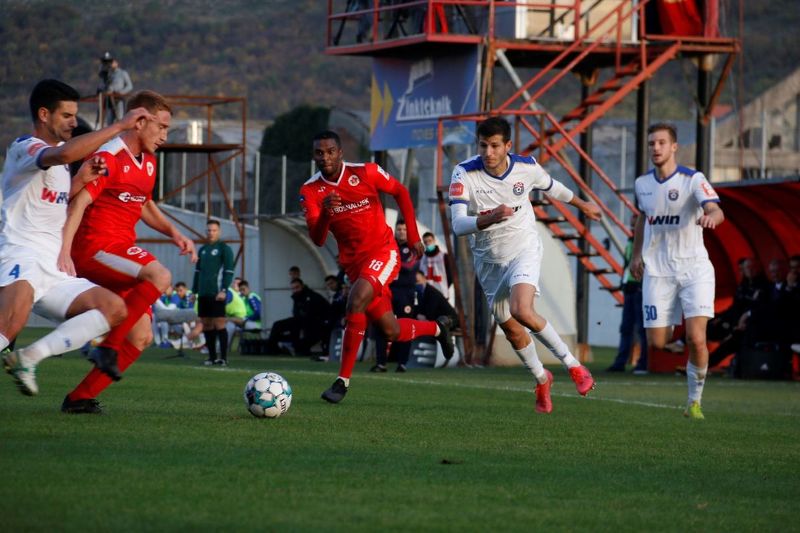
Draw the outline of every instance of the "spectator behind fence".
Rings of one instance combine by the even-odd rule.
[[[416,315],[418,320],[429,320],[443,316],[449,317],[451,322],[455,326],[450,330],[456,332],[460,323],[457,312],[444,296],[432,285],[428,281],[426,276],[421,271],[417,271],[416,276],[416,283],[415,287],[417,304],[415,308]]]
[[[340,282],[336,275],[328,275],[325,279],[326,286],[330,292],[330,296],[329,301],[331,305],[330,310],[330,323],[332,329],[340,328],[344,328],[344,321],[346,314],[347,293],[344,286]]]
[[[182,341],[183,346],[191,346],[194,348],[199,348],[205,346],[205,338],[203,334],[203,326],[202,321],[196,319],[189,323],[189,332],[184,328],[185,337]],[[186,282],[180,281],[175,284],[175,293],[178,297],[178,309],[189,309],[193,311],[197,314],[197,303],[195,295],[187,286]],[[170,341],[175,345],[175,341]]]
[[[643,323],[642,294],[642,285],[640,281],[634,279],[630,271],[630,261],[633,249],[633,235],[628,240],[624,255],[625,267],[622,278],[624,298],[622,316],[620,327],[620,338],[617,356],[611,366],[607,367],[607,372],[625,372],[625,366],[630,358],[637,336],[640,344],[640,355],[632,374],[639,375],[647,374],[647,349],[646,334]],[[633,214],[631,218],[631,230],[634,230],[639,215]]]
[[[746,342],[749,346],[767,345],[771,349],[788,352],[789,342],[789,331],[800,326],[797,322],[792,323],[791,319],[792,313],[790,295],[787,284],[787,275],[784,268],[785,263],[778,259],[773,259],[768,266],[767,272],[768,282],[765,287],[764,294],[755,304],[752,309],[745,334]]]
[[[292,354],[309,355],[312,347],[318,342],[322,343],[323,353],[327,352],[330,333],[330,304],[323,296],[307,287],[301,279],[297,278],[291,281],[290,285],[292,293],[293,306],[292,317],[276,321],[273,325],[268,340],[268,350],[273,353],[285,350]]]
[[[181,307],[184,303],[178,293],[169,287],[162,296],[152,306],[154,317],[153,323],[154,341],[160,348],[170,348],[181,344],[180,337],[187,336],[183,339],[187,347],[196,336],[191,336],[191,330],[197,319],[197,315],[193,307],[189,308]],[[171,328],[175,328],[178,338],[175,344],[169,340],[169,333]],[[183,289],[187,288],[184,283]]]
[[[419,263],[419,257],[416,251],[409,245],[407,224],[402,219],[397,221],[395,231],[395,238],[400,254],[400,267],[397,277],[389,286],[392,297],[392,309],[397,318],[410,318],[414,316],[415,296],[414,286]],[[378,328],[372,328],[375,341],[376,357],[376,363],[369,371],[374,372],[387,372],[386,364],[390,355],[397,363],[396,372],[405,372],[410,353],[411,342],[398,342],[388,343],[386,337]]]
[[[245,302],[247,310],[246,322],[243,327],[244,330],[261,330],[262,326],[261,319],[262,301],[259,295],[250,288],[249,284],[246,280],[242,280],[240,284],[240,292]]]
[[[193,292],[189,290],[185,282],[179,280],[174,287],[174,295],[175,293],[177,307],[181,309],[193,309],[195,306],[195,296]]]
[[[236,328],[244,323],[247,315],[247,311],[245,301],[236,287],[239,283],[231,285],[226,291],[225,310],[227,339],[228,345],[225,353],[227,353],[227,348],[232,345],[232,341]]]
[[[743,337],[745,333],[748,321],[753,309],[766,294],[767,290],[767,282],[758,271],[754,260],[750,258],[741,258],[738,263],[741,279],[737,286],[732,304],[708,322],[708,339],[721,342],[710,354],[708,367],[713,368],[717,366],[728,356],[738,351],[743,345]]]
[[[449,289],[452,277],[446,253],[440,250],[436,242],[435,236],[430,232],[426,232],[423,236],[423,242],[425,246],[424,254],[420,261],[420,269],[426,277],[429,283],[439,290],[446,298],[449,297]]]
[[[800,354],[800,255],[795,255],[790,258],[789,263],[789,270],[786,279],[786,287],[789,312],[789,321],[791,325],[787,330],[788,342],[792,351],[796,353]]]
[[[105,52],[101,58],[101,65],[99,73],[100,81],[98,92],[102,92],[105,98],[105,107],[107,114],[106,123],[110,124],[122,118],[124,114],[125,96],[132,92],[133,86],[131,79],[127,71],[119,67],[119,61],[109,52]]]

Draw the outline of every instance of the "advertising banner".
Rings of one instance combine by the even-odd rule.
[[[370,130],[371,134],[371,151],[437,145],[437,119],[442,116],[473,113],[478,111],[478,90],[479,86],[478,49],[474,46],[470,51],[462,54],[411,59],[395,58],[374,58],[373,65]],[[474,142],[474,122],[448,121],[445,125],[445,144],[469,144]]]

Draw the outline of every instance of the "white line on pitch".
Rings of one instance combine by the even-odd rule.
[[[360,375],[359,379],[363,378],[423,385],[448,386],[453,387],[475,389],[516,392],[533,393],[533,388],[507,386],[497,386],[428,380],[403,377],[402,381],[394,378],[372,375]],[[666,409],[682,409],[680,406],[614,398],[608,398],[593,396],[589,396],[585,398],[594,401],[601,401]],[[253,369],[223,368],[210,369],[198,367],[189,367],[196,370],[232,372],[251,374]],[[331,372],[300,370],[292,370],[291,372],[296,374],[325,375],[331,376]],[[570,398],[576,398],[575,394],[551,392],[551,396]]]

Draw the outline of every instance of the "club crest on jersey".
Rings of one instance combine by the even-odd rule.
[[[359,178],[355,175],[351,175],[348,179],[348,184],[353,187],[357,186],[360,182]]]
[[[679,195],[679,191],[676,189],[670,189],[668,192],[668,196],[669,200],[674,201],[678,200]]]
[[[154,166],[152,162],[148,161],[146,164],[146,170],[148,175],[151,176],[154,174]]]
[[[219,253],[218,248],[217,250],[216,248],[211,251],[211,255],[214,256],[218,255]]]
[[[524,183],[522,182],[516,182],[513,186],[512,191],[515,195],[519,196],[523,194],[524,192]]]

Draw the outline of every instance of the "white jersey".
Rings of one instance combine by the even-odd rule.
[[[67,164],[46,168],[41,166],[41,157],[44,151],[52,146],[33,136],[17,138],[8,149],[2,177],[2,191],[3,201],[0,210],[0,249],[9,246],[20,246],[35,250],[36,254],[55,259],[61,249],[63,227],[66,220],[71,178]]]
[[[679,165],[674,173],[662,181],[658,180],[655,169],[636,179],[635,192],[639,208],[645,215],[645,222],[642,255],[645,265],[645,272],[651,276],[674,276],[684,273],[699,262],[708,261],[708,254],[703,241],[703,228],[696,223],[703,213],[703,205],[709,202],[719,202],[719,198],[702,173]]]
[[[420,260],[419,269],[425,276],[428,284],[432,285],[447,298],[449,295],[449,281],[447,273],[446,258],[446,253],[439,251],[434,255],[424,254]]]
[[[476,156],[455,166],[449,190],[450,204],[462,203],[467,205],[468,215],[477,216],[488,212],[504,203],[514,210],[514,214],[502,222],[490,226],[470,236],[471,245],[475,262],[508,263],[526,249],[538,249],[542,245],[536,228],[535,217],[529,197],[530,191],[537,189],[548,193],[556,182],[533,158],[509,153],[508,168],[502,176],[493,176],[485,170],[480,156]]]

